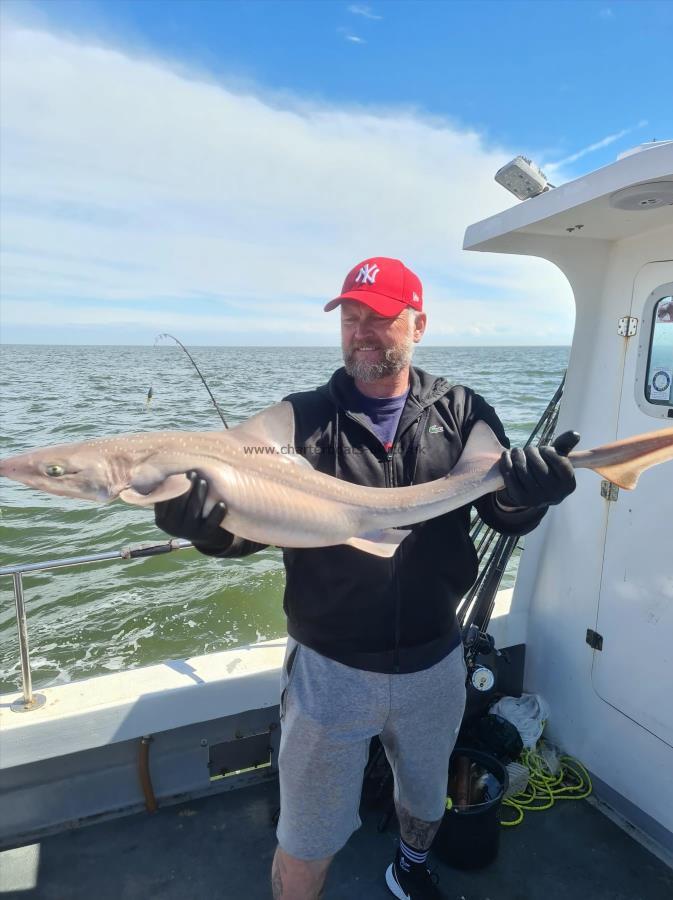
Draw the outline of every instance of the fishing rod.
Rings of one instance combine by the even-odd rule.
[[[459,604],[457,612],[458,621],[462,628],[466,628],[473,624],[477,625],[480,631],[485,631],[493,611],[497,592],[508,563],[518,544],[518,536],[499,534],[493,529],[487,528],[476,547],[480,571],[475,582]],[[565,385],[566,373],[527,440],[525,446],[535,442],[538,446],[550,442],[555,430],[558,420],[561,399]],[[477,515],[472,523],[471,537],[474,543],[486,525]]]
[[[162,339],[169,338],[175,342],[185,353],[198,374],[210,397],[212,402],[226,429],[229,428],[227,421],[210,388],[193,357],[181,341],[174,336],[168,333],[163,333],[158,335],[155,344]],[[148,392],[148,405],[153,392],[151,386]]]

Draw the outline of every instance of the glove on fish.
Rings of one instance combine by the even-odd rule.
[[[568,431],[557,437],[552,446],[518,448],[504,451],[499,462],[501,473],[505,482],[505,490],[497,494],[498,503],[508,507],[539,507],[558,504],[567,496],[574,491],[576,486],[574,469],[569,460],[565,458],[581,438],[577,432]]]
[[[174,499],[155,504],[155,523],[162,530],[173,536],[191,541],[195,548],[206,555],[217,555],[225,550],[232,544],[234,537],[231,533],[219,527],[226,513],[226,504],[222,502],[217,503],[205,518],[203,514],[203,508],[208,492],[208,483],[195,472],[191,471],[185,474],[192,483],[191,489],[186,493]]]

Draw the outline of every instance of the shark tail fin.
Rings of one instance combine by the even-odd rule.
[[[580,451],[570,454],[569,458],[575,468],[591,468],[608,480],[622,488],[629,490],[634,489],[642,472],[653,466],[673,459],[673,427],[628,438],[587,451]]]
[[[636,487],[640,474],[647,467],[641,468],[626,464],[621,465],[607,466],[597,468],[593,468],[595,472],[607,480],[623,489],[632,490]]]

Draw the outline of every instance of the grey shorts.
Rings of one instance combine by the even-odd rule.
[[[371,738],[379,734],[394,775],[395,801],[415,817],[430,823],[441,819],[445,806],[449,758],[462,720],[466,696],[466,672],[462,644],[430,669],[408,674],[387,675],[352,668],[323,656],[289,637],[281,681],[281,739],[279,757],[281,812],[277,832],[278,841],[284,852],[303,860],[323,859],[336,853],[361,824],[358,812],[363,778]],[[293,658],[289,675],[287,671],[289,657]]]

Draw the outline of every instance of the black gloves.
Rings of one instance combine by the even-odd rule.
[[[191,471],[185,474],[192,483],[192,488],[186,493],[174,499],[155,503],[155,523],[162,530],[173,536],[191,541],[197,550],[207,555],[218,555],[232,544],[234,537],[231,533],[219,527],[226,513],[226,506],[224,502],[217,503],[207,517],[203,517],[203,507],[208,491],[208,483],[195,472]]]
[[[505,482],[505,491],[496,494],[498,505],[510,508],[523,507],[531,508],[557,504],[574,491],[576,486],[573,466],[565,457],[581,438],[577,432],[568,431],[560,435],[551,446],[519,448],[504,451],[500,460],[500,470]]]

